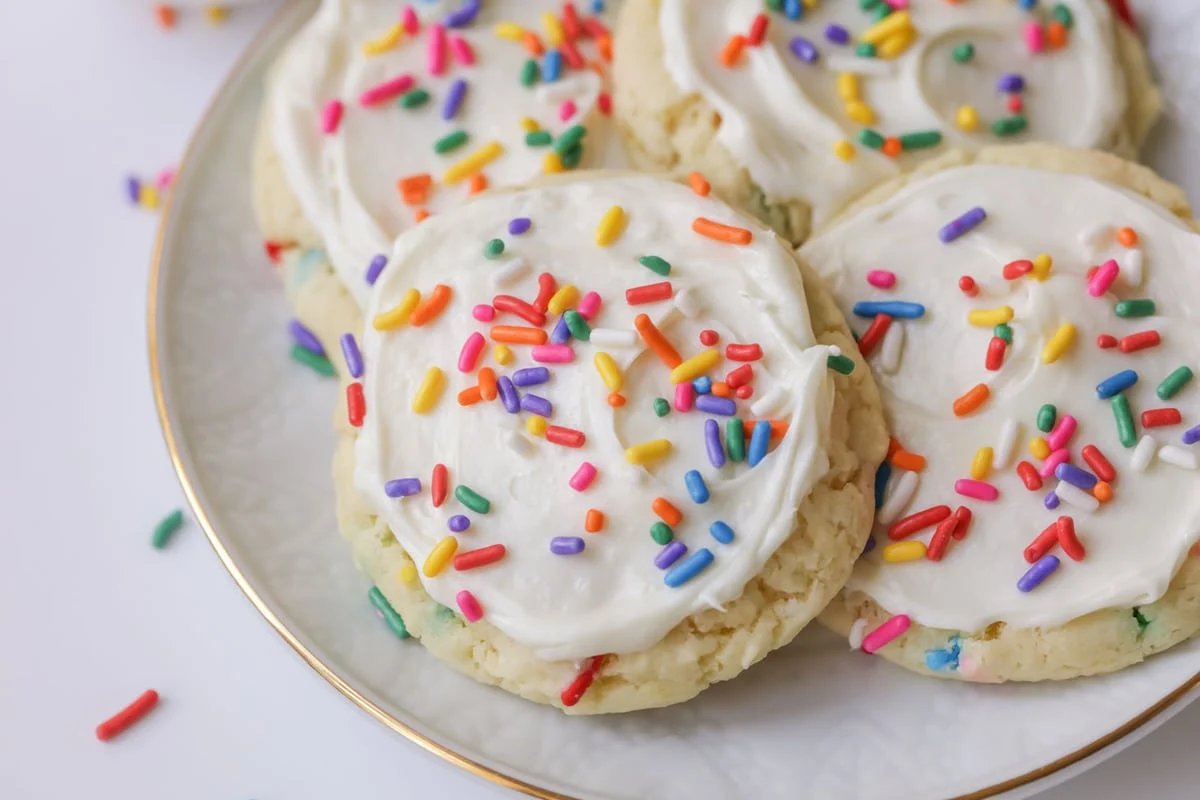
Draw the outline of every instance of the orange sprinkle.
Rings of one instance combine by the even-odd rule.
[[[887,137],[880,150],[886,155],[893,158],[897,157],[902,152],[902,145],[899,139],[895,137]]]
[[[721,64],[726,67],[732,67],[738,60],[746,44],[746,37],[741,34],[733,34],[721,50],[719,58]]]
[[[402,192],[401,197],[405,205],[414,206],[424,204],[428,197],[428,189],[422,188],[420,189],[413,189]]]
[[[732,244],[743,245],[749,244],[752,239],[752,233],[747,229],[727,225],[700,217],[694,220],[692,226],[693,231],[708,238]]]
[[[610,36],[603,36],[596,39],[596,44],[598,52],[605,61],[611,62],[613,58],[612,41]]]
[[[1200,557],[1200,542],[1198,542],[1194,545],[1193,545],[1189,551],[1189,556],[1196,557]]]
[[[990,396],[990,390],[986,384],[980,383],[955,400],[953,404],[953,413],[957,416],[964,416],[969,414],[979,408]]]
[[[586,513],[584,526],[586,531],[592,533],[598,532],[603,528],[605,519],[604,513],[597,509],[589,509]]]
[[[429,217],[430,213],[425,209],[417,209],[414,213],[414,219],[415,223],[419,223],[423,221]]]
[[[898,450],[890,457],[890,461],[893,466],[913,472],[919,472],[923,470],[926,464],[926,460],[923,456],[903,450]]]
[[[547,333],[539,328],[524,326],[514,326],[498,325],[491,328],[490,337],[493,341],[514,344],[542,345],[547,341]]]
[[[1058,49],[1065,46],[1067,38],[1067,28],[1060,22],[1056,20],[1049,23],[1046,28],[1046,43],[1050,49]]]
[[[711,191],[711,185],[703,175],[699,172],[694,171],[689,174],[688,179],[690,185],[695,194],[702,196],[708,196]]]
[[[1106,503],[1112,499],[1113,495],[1112,487],[1108,482],[1100,481],[1093,486],[1092,493],[1100,503]]]
[[[412,191],[423,191],[428,189],[432,184],[432,179],[431,174],[417,174],[402,178],[397,181],[397,187],[401,193],[406,193]]]
[[[171,6],[164,4],[160,4],[155,6],[156,21],[162,28],[174,28],[176,21],[176,12]]]
[[[460,406],[466,406],[475,404],[480,402],[482,398],[479,386],[473,386],[462,390],[457,394],[457,399]]]
[[[903,445],[898,440],[893,437],[889,437],[889,443],[887,453],[887,458],[891,458],[896,452],[904,450]]]
[[[607,402],[611,407],[616,408],[622,407],[627,403],[626,399],[622,394],[614,392],[609,394],[607,398]]]
[[[489,367],[482,367],[479,372],[477,384],[481,394],[482,399],[490,402],[496,398],[497,394],[497,381],[495,373],[493,369]]]
[[[679,524],[683,517],[682,512],[669,501],[665,498],[660,496],[655,498],[652,504],[652,510],[667,524],[673,527]]]
[[[1119,243],[1125,247],[1130,248],[1135,246],[1138,242],[1138,235],[1134,230],[1128,227],[1123,227],[1117,231],[1116,237]]]
[[[771,440],[781,438],[786,435],[789,429],[789,422],[786,420],[770,420],[771,434]],[[745,419],[743,427],[743,434],[745,439],[748,440],[752,437],[753,430],[758,421],[750,419]]]
[[[683,359],[649,317],[645,314],[638,314],[634,320],[634,325],[643,340],[668,368],[673,369],[681,363]]]
[[[452,291],[449,286],[442,284],[437,284],[428,297],[421,301],[412,312],[409,318],[409,325],[416,327],[422,326],[434,320],[446,307],[451,297]]]
[[[468,185],[468,194],[474,195],[487,189],[489,184],[487,177],[481,173],[475,173],[470,177]]]
[[[732,390],[727,382],[715,382],[711,384],[711,392],[714,396],[721,397],[730,397],[732,394]]]
[[[532,56],[540,56],[544,54],[544,47],[539,37],[531,31],[526,30],[523,34],[522,41],[524,47]]]

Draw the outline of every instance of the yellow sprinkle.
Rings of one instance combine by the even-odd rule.
[[[1050,455],[1050,447],[1045,438],[1038,436],[1030,440],[1029,445],[1029,451],[1036,459],[1043,460]]]
[[[573,308],[577,303],[580,296],[578,288],[572,284],[565,284],[556,291],[551,297],[547,305],[547,310],[551,313],[557,315],[561,314],[566,310]]]
[[[925,543],[917,540],[890,543],[882,549],[882,557],[885,562],[894,563],[913,561],[925,558],[927,550]]]
[[[552,151],[546,153],[543,159],[543,172],[548,174],[565,172],[565,167],[562,162],[561,158],[558,153]]]
[[[820,1],[818,0],[802,0],[803,6],[807,9],[815,9]]]
[[[509,364],[513,357],[512,351],[507,345],[501,344],[497,344],[493,349],[493,356],[497,363],[503,366]]]
[[[225,20],[227,15],[227,8],[220,5],[210,5],[205,8],[205,13],[207,21],[212,24],[219,24]]]
[[[391,49],[397,45],[403,36],[404,28],[402,23],[397,23],[390,28],[378,38],[364,42],[361,48],[363,54],[369,56],[381,54]]]
[[[523,117],[520,121],[520,125],[525,132],[535,132],[541,129],[541,127],[537,120],[530,117]]]
[[[842,100],[848,103],[854,101],[861,100],[859,76],[854,73],[840,73],[837,78],[837,87],[838,93]]]
[[[993,447],[985,446],[977,450],[971,464],[970,471],[971,477],[976,480],[984,480],[990,472],[993,460]]]
[[[458,547],[458,541],[452,536],[447,536],[438,542],[424,561],[422,572],[426,577],[434,577],[441,573],[450,562]]]
[[[876,119],[873,109],[868,105],[861,101],[854,101],[846,104],[845,109],[846,115],[853,121],[862,125],[870,125],[874,123]]]
[[[617,364],[610,354],[603,352],[597,352],[593,358],[594,365],[610,392],[619,392],[623,385],[623,376]]]
[[[915,31],[910,27],[888,36],[881,44],[877,45],[876,56],[883,59],[891,59],[900,55],[910,47],[915,39]]]
[[[1013,309],[1009,306],[1005,305],[992,309],[987,309],[975,310],[968,313],[968,323],[974,326],[987,327],[993,327],[999,324],[1006,323],[1012,320],[1014,315]]]
[[[496,140],[488,143],[449,167],[443,175],[443,182],[450,184],[455,183],[479,171],[490,162],[501,155],[504,147]]]
[[[972,105],[964,105],[959,107],[956,113],[956,123],[960,129],[966,132],[973,132],[978,128],[979,120],[977,111]]]
[[[416,289],[409,289],[404,294],[398,304],[388,311],[380,313],[373,318],[372,325],[376,330],[391,330],[402,326],[407,323],[412,311],[418,304],[421,298],[421,292]]]
[[[901,11],[890,14],[874,25],[865,30],[860,36],[861,42],[879,45],[884,40],[896,33],[911,28],[911,18],[908,11]]]
[[[614,205],[604,214],[596,228],[595,237],[595,243],[601,247],[606,247],[612,244],[620,235],[624,228],[626,216],[622,206]]]
[[[411,561],[407,561],[400,567],[398,575],[400,581],[406,585],[413,586],[417,581],[418,574],[415,565]]]
[[[670,375],[670,381],[674,384],[678,384],[691,381],[702,376],[715,367],[721,361],[721,354],[719,350],[709,349],[682,362],[672,369]]]
[[[146,183],[140,186],[139,193],[139,204],[146,209],[153,210],[157,209],[159,205],[159,192],[157,186]]]
[[[542,21],[547,33],[547,40],[552,47],[559,47],[565,40],[565,31],[559,19],[551,12],[547,11],[542,13]]]
[[[1063,323],[1045,345],[1041,357],[1044,364],[1051,364],[1058,360],[1066,351],[1074,340],[1076,329],[1072,323]]]
[[[548,426],[548,422],[546,418],[539,415],[530,415],[526,422],[526,429],[532,435],[538,437],[543,437]]]
[[[433,365],[426,372],[412,402],[412,411],[420,415],[428,412],[437,404],[445,385],[444,372],[439,368]]]
[[[625,453],[628,463],[636,465],[641,465],[668,455],[672,449],[672,443],[667,438],[647,441],[627,448]]]
[[[1048,278],[1053,265],[1053,261],[1050,255],[1044,254],[1039,254],[1033,260],[1034,268],[1032,272],[1033,276],[1039,281],[1044,281]]]
[[[518,24],[511,22],[498,22],[494,28],[494,34],[499,37],[519,42],[523,39],[524,29]]]
[[[854,158],[856,152],[852,143],[847,140],[840,140],[833,145],[834,154],[844,161],[849,161]]]

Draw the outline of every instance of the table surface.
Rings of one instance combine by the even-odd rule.
[[[0,338],[9,344],[8,389],[0,400],[0,448],[11,459],[0,482],[0,524],[9,545],[0,567],[0,796],[16,800],[85,796],[139,798],[379,798],[428,796],[486,798],[513,796],[455,769],[372,721],[314,673],[269,628],[228,577],[197,527],[188,523],[165,552],[148,546],[149,531],[164,514],[184,502],[160,436],[149,385],[145,343],[145,300],[148,266],[158,216],[125,203],[123,181],[130,172],[149,178],[178,158],[187,136],[228,69],[279,1],[239,7],[219,26],[208,25],[200,11],[181,12],[179,27],[170,33],[156,29],[148,0],[67,0],[36,2],[0,2],[0,28],[10,33],[0,53],[0,100],[8,145],[0,235],[9,279],[3,289]],[[1053,800],[1125,798],[1148,790],[1162,800],[1195,796],[1200,770],[1190,744],[1200,738],[1199,703],[1114,759],[1042,795]],[[163,697],[152,717],[117,741],[102,744],[93,737],[95,725],[151,686]],[[76,511],[62,516],[53,509],[65,501]]]

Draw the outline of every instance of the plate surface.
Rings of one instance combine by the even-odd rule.
[[[919,678],[872,657],[849,652],[843,640],[815,628],[738,679],[675,708],[610,718],[571,718],[474,683],[437,663],[414,642],[400,642],[375,618],[365,596],[370,584],[353,567],[350,550],[337,534],[329,474],[333,437],[330,419],[337,385],[288,360],[287,313],[278,280],[265,258],[250,209],[247,166],[264,73],[271,60],[316,5],[312,0],[289,4],[252,48],[213,105],[192,142],[164,218],[150,292],[151,357],[157,402],[173,459],[193,507],[219,555],[259,610],[320,673],[377,718],[434,752],[501,783],[544,797],[662,798],[795,797],[931,797],[1029,793],[1065,776],[1060,771],[1086,758],[1092,764],[1183,707],[1200,681],[1200,642],[1192,642],[1115,676],[1045,685],[976,686]],[[1180,65],[1163,80],[1176,98],[1198,81],[1184,62],[1197,27],[1182,0],[1141,12],[1159,63]],[[1200,164],[1189,165],[1183,155],[1200,128],[1176,112],[1150,143],[1157,167],[1185,185],[1200,189]]]

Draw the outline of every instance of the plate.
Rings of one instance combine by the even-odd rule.
[[[362,709],[426,749],[495,782],[545,798],[907,797],[1027,795],[1108,755],[1183,707],[1200,688],[1200,642],[1192,642],[1113,676],[1042,685],[977,686],[918,677],[858,652],[816,626],[741,677],[674,708],[605,718],[573,718],[470,681],[432,659],[414,641],[398,641],[374,616],[365,596],[370,584],[354,568],[350,550],[336,531],[330,475],[336,385],[291,361],[281,285],[266,258],[251,213],[247,166],[265,71],[275,55],[316,6],[312,0],[287,4],[246,54],[202,121],[188,150],[162,221],[150,286],[149,330],[152,379],[167,444],[192,508],[218,555],[253,604],[308,663]],[[1166,174],[1177,177],[1193,127],[1178,118],[1163,126],[1153,147]],[[1189,24],[1183,4],[1162,3],[1148,23],[1151,33]],[[1195,79],[1180,62],[1178,82],[1164,79],[1176,92]],[[1179,30],[1162,44],[1177,43],[1181,55],[1194,39]],[[1181,180],[1200,188],[1200,164]]]

